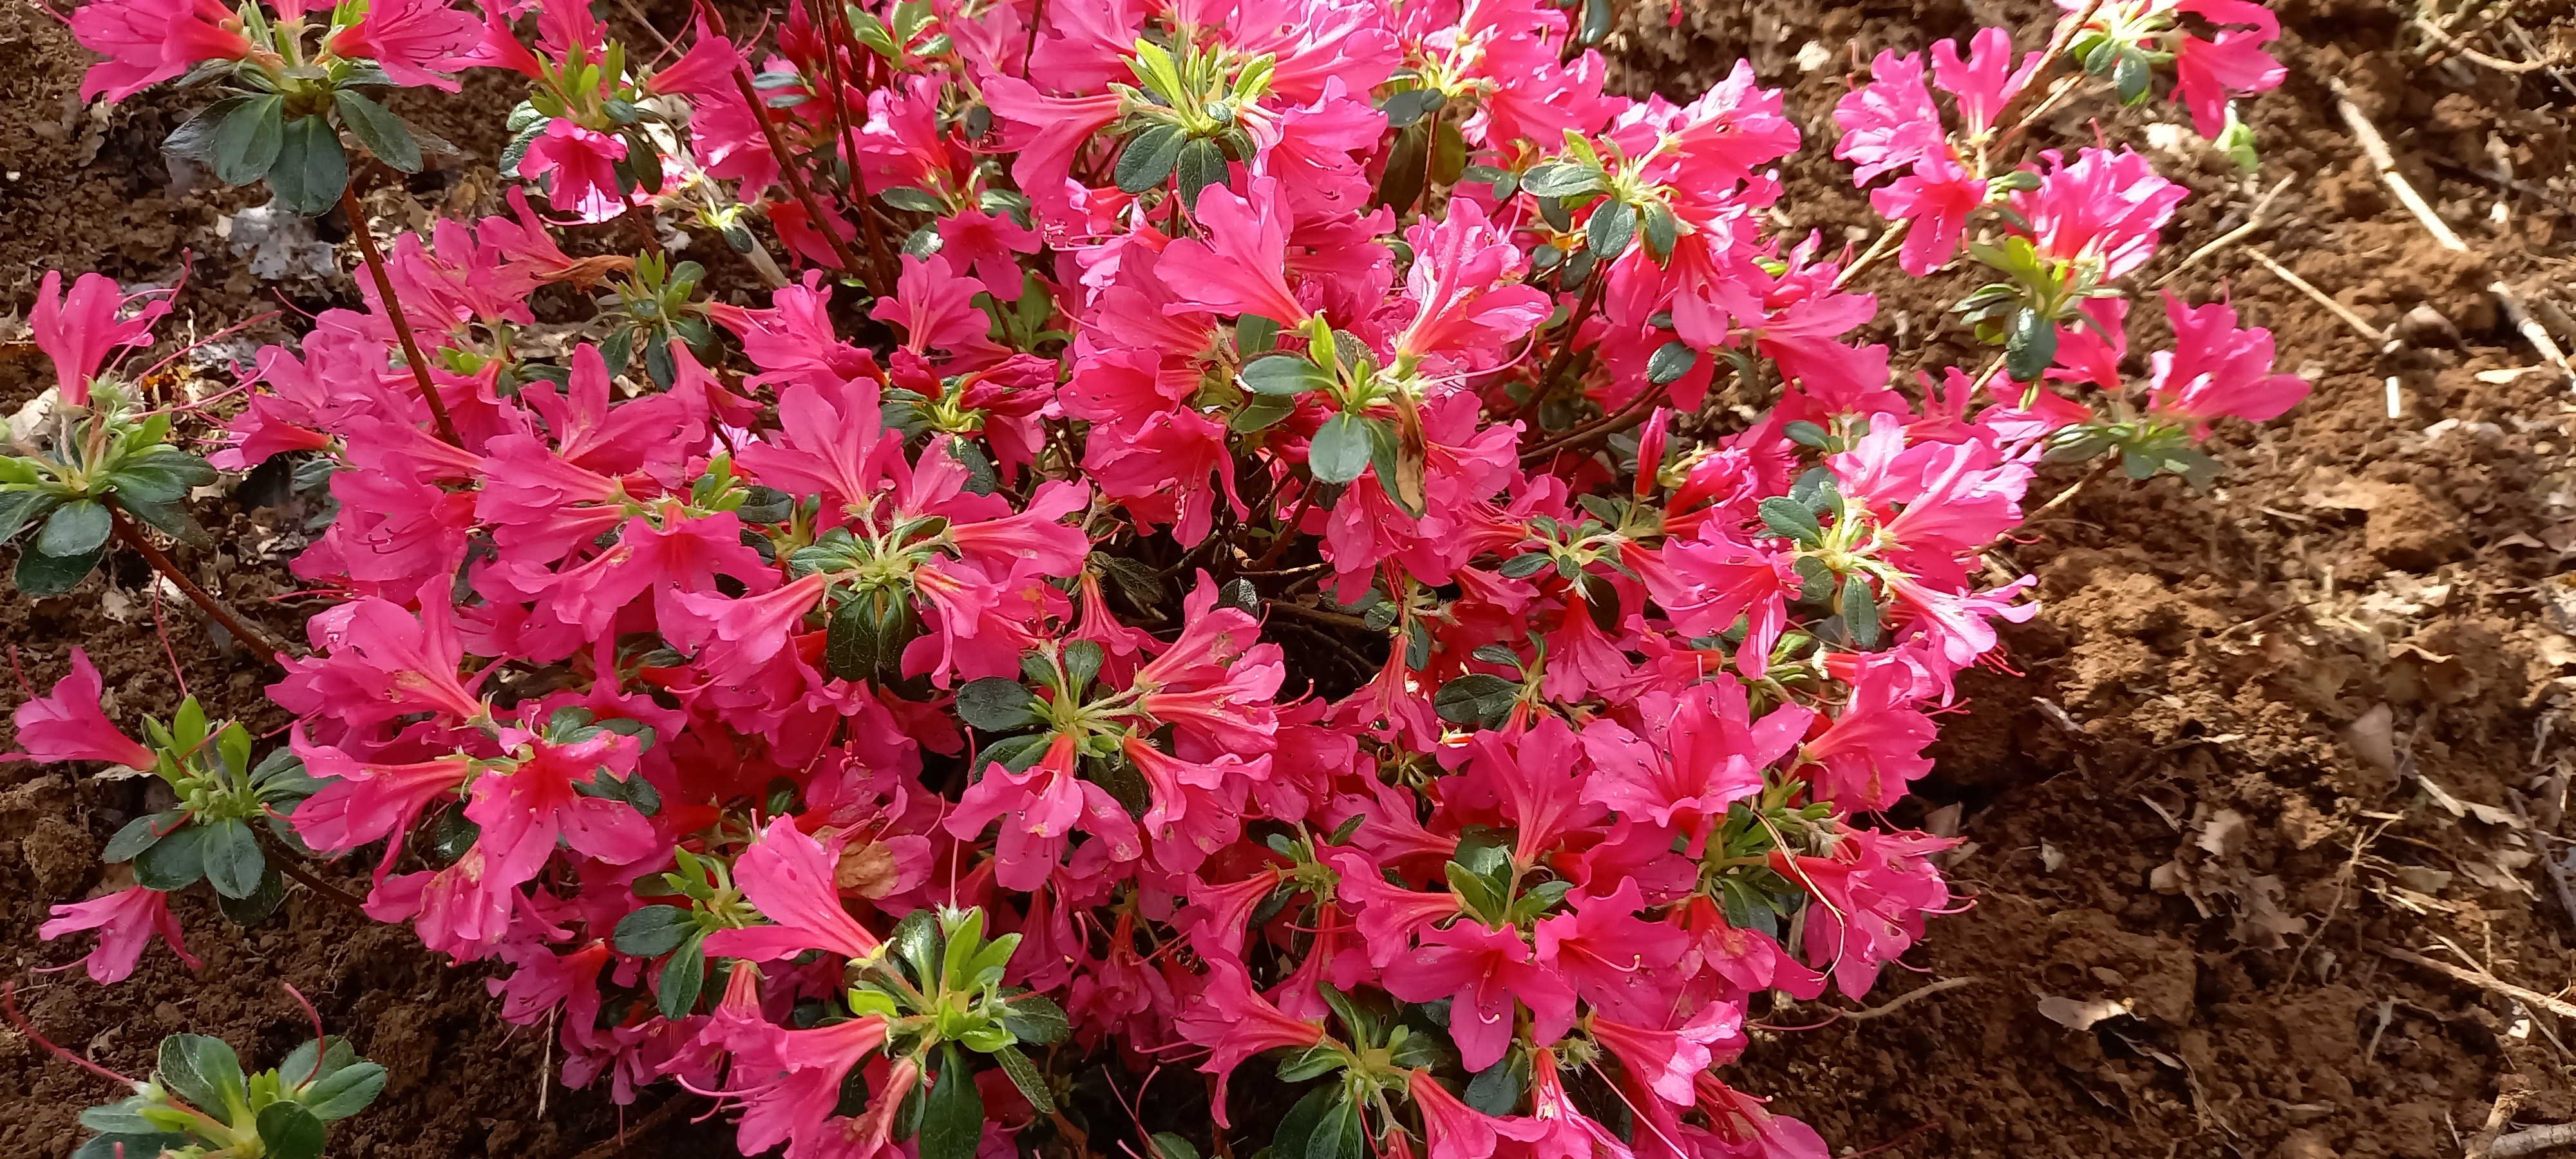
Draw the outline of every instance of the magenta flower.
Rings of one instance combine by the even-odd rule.
[[[798,828],[794,817],[781,816],[767,825],[762,838],[737,860],[733,876],[747,899],[775,924],[717,931],[709,935],[704,948],[707,955],[765,961],[818,949],[852,959],[869,959],[883,943],[845,910],[836,883],[837,851],[829,850]]]
[[[131,768],[150,769],[157,761],[155,752],[122,732],[102,711],[103,681],[84,650],[76,646],[71,653],[71,671],[54,685],[48,696],[27,700],[16,709],[13,718],[22,751],[7,756],[43,763],[78,760],[103,761]]]
[[[1882,50],[1871,64],[1871,82],[1843,96],[1835,108],[1835,122],[1846,131],[1834,150],[1834,157],[1856,163],[1854,185],[1866,185],[1881,176],[1909,166],[1936,152],[1947,153],[1940,114],[1925,83],[1922,57]]]
[[[1910,782],[1930,772],[1933,762],[1920,754],[1937,732],[1929,717],[1911,706],[1911,698],[1897,683],[1893,670],[1882,666],[1864,670],[1848,704],[1825,731],[1804,746],[1804,757],[1822,767],[1815,779],[1816,795],[1848,810],[1887,809],[1902,796]]]
[[[2042,256],[2060,261],[2099,263],[2103,280],[2121,277],[2146,262],[2156,248],[2158,233],[2188,192],[2185,188],[2156,175],[2150,160],[2125,148],[2115,152],[2086,147],[2069,163],[2053,150],[2040,154],[2046,165],[2038,188],[2014,192],[2009,206],[2031,225],[2030,236]]]
[[[1975,179],[1954,160],[1945,154],[1922,158],[1911,173],[1870,194],[1872,207],[1885,218],[1913,223],[1898,247],[1899,267],[1909,274],[1923,277],[1948,262],[1957,253],[1965,233],[1967,217],[1986,202],[1986,183]]]
[[[1415,934],[1435,924],[1456,917],[1462,912],[1458,896],[1451,891],[1422,892],[1390,884],[1361,853],[1342,853],[1333,860],[1341,874],[1336,893],[1343,904],[1356,912],[1355,928],[1365,944],[1371,966],[1382,970],[1412,947]]]
[[[1309,313],[1285,282],[1287,215],[1276,203],[1275,183],[1258,177],[1251,182],[1248,196],[1238,196],[1229,189],[1212,186],[1202,192],[1195,212],[1209,239],[1182,238],[1166,244],[1157,268],[1178,299],[1163,309],[1167,315],[1202,310],[1223,315],[1257,314],[1289,327],[1303,322]]]
[[[542,181],[550,204],[558,211],[570,214],[573,222],[592,223],[613,219],[626,211],[630,204],[619,186],[615,165],[627,158],[625,139],[595,131],[558,117],[528,147],[518,165],[517,176],[533,182]]]
[[[389,850],[378,863],[374,878],[380,884],[398,860],[406,834],[432,801],[461,789],[474,772],[474,761],[462,753],[408,764],[365,764],[352,759],[337,748],[307,744],[300,726],[292,738],[292,748],[313,776],[326,779],[324,786],[295,808],[293,819],[297,834],[314,850],[341,853],[389,837]]]
[[[1682,1026],[1670,1030],[1621,1023],[1595,1014],[1586,1024],[1592,1036],[1658,1096],[1677,1107],[1691,1107],[1697,1100],[1694,1082],[1722,1053],[1730,1058],[1745,1045],[1743,1009],[1730,1002],[1708,1002]]]
[[[147,87],[179,76],[201,60],[237,60],[251,53],[252,45],[238,32],[239,17],[217,0],[96,0],[73,9],[69,22],[78,43],[110,59],[89,66],[80,89],[84,101],[104,94],[110,102],[122,100]]]
[[[364,17],[332,37],[328,48],[339,56],[371,58],[397,85],[434,87],[452,93],[460,90],[460,82],[448,74],[474,63],[473,54],[483,41],[483,22],[471,14],[448,7],[442,0],[367,0]]]
[[[48,270],[40,284],[28,322],[35,344],[53,361],[60,403],[69,407],[87,406],[92,382],[115,347],[150,346],[152,325],[172,308],[167,297],[149,293],[125,297],[114,280],[98,274],[82,274],[67,296],[61,291],[61,273]],[[128,318],[117,318],[124,306],[153,299]],[[78,10],[84,14],[99,6],[89,4]]]
[[[1615,1016],[1641,1020],[1655,1018],[1671,1004],[1671,992],[1677,980],[1668,970],[1687,950],[1688,936],[1672,923],[1639,919],[1634,914],[1645,906],[1637,880],[1623,876],[1609,893],[1576,892],[1567,897],[1571,909],[1540,920],[1534,930],[1538,959],[1553,964],[1556,971],[1587,1004]]]
[[[1594,720],[1583,729],[1583,744],[1596,769],[1583,791],[1584,799],[1662,827],[1673,827],[1689,838],[1683,853],[1696,859],[1707,838],[1734,802],[1756,795],[1765,786],[1764,771],[1797,746],[1815,714],[1801,705],[1782,705],[1754,722],[1743,686],[1724,673],[1675,695],[1651,694],[1640,702],[1643,736],[1610,719]]]
[[[2193,422],[2195,437],[2205,436],[2210,420],[2227,416],[2262,423],[2283,414],[2310,394],[2310,383],[2296,375],[2271,373],[2275,348],[2270,330],[2261,327],[2237,329],[2237,313],[2220,302],[2197,308],[2184,305],[2178,295],[2165,294],[2166,314],[2174,333],[2174,349],[2150,354],[2153,375],[2149,389],[2150,409],[2157,414]]]
[[[1483,1070],[1502,1058],[1514,1036],[1516,1003],[1526,1004],[1532,1015],[1531,1041],[1542,1046],[1559,1040],[1574,1021],[1576,994],[1552,962],[1534,954],[1528,941],[1516,930],[1495,928],[1476,921],[1460,921],[1446,928],[1426,931],[1421,948],[1412,952],[1382,978],[1388,993],[1410,1003],[1452,997],[1450,1029],[1463,1063],[1470,1071]]]
[[[108,985],[130,977],[153,934],[159,934],[190,969],[201,969],[202,963],[185,949],[180,925],[168,907],[166,894],[139,885],[79,903],[52,906],[50,919],[39,926],[39,940],[50,941],[65,934],[92,929],[99,930],[99,945],[80,960],[94,981]]]
[[[1249,1058],[1276,1047],[1310,1047],[1325,1038],[1321,1025],[1289,1016],[1252,989],[1242,965],[1223,957],[1212,957],[1204,985],[1175,1020],[1175,1029],[1186,1039],[1212,1050],[1198,1069],[1217,1077],[1211,1110],[1217,1125],[1228,1126],[1226,1084],[1231,1072]]]
[[[2025,53],[2015,65],[2010,33],[2001,28],[1988,27],[1980,30],[1970,39],[1968,55],[1962,60],[1956,40],[1936,41],[1930,49],[1935,86],[1952,95],[1968,135],[1973,138],[1991,134],[1996,118],[2027,85],[2045,62],[2043,53]]]
[[[1417,223],[1406,234],[1417,255],[1406,277],[1406,296],[1418,311],[1396,343],[1399,354],[1441,353],[1453,357],[1499,351],[1548,316],[1555,306],[1544,291],[1518,283],[1524,262],[1519,250],[1495,229],[1473,202],[1459,201],[1444,219]]]
[[[1468,1106],[1425,1070],[1415,1069],[1407,1073],[1407,1090],[1423,1120],[1426,1159],[1489,1159],[1498,1144],[1497,1119]]]

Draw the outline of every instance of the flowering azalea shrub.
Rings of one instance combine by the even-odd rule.
[[[2041,463],[2084,460],[2206,484],[2213,421],[2275,418],[2306,393],[2227,305],[2164,301],[2172,337],[2129,372],[2126,287],[2185,193],[2126,148],[2042,149],[2027,127],[2102,75],[2123,101],[2170,90],[2205,131],[2229,132],[2228,97],[2277,85],[2270,16],[2246,3],[2085,2],[2018,58],[2006,30],[1878,60],[1835,111],[1840,156],[1892,224],[1859,258],[1773,232],[1781,161],[1806,142],[1748,66],[1689,104],[1606,94],[1599,21],[1535,3],[791,4],[766,51],[705,15],[656,57],[574,0],[481,12],[352,0],[309,45],[308,13],[104,0],[74,17],[113,95],[190,71],[281,97],[314,152],[333,124],[397,170],[407,158],[362,104],[317,105],[298,85],[445,84],[459,67],[508,67],[531,81],[502,161],[511,212],[363,247],[365,308],[324,311],[298,345],[263,349],[211,460],[163,466],[167,420],[99,382],[101,353],[150,327],[89,281],[34,326],[63,373],[58,436],[0,483],[32,558],[92,565],[120,511],[173,535],[167,486],[287,457],[337,514],[292,570],[337,596],[269,690],[297,723],[271,753],[186,704],[139,742],[104,717],[89,664],[17,713],[26,756],[150,768],[182,802],[116,836],[135,888],[60,910],[45,936],[100,930],[92,975],[123,978],[155,931],[180,944],[164,895],[198,881],[253,911],[305,857],[344,859],[372,876],[363,909],[456,961],[496,961],[505,1016],[557,1028],[569,1085],[677,1083],[734,1114],[744,1154],[1083,1152],[1107,1105],[1084,1076],[1188,1062],[1207,1075],[1214,1143],[1285,1158],[1826,1155],[1818,1135],[1721,1078],[1767,995],[1860,998],[1955,900],[1932,859],[1953,842],[1892,823],[1964,671],[2037,609],[1987,549],[2014,531]],[[1853,277],[1886,252],[1908,274],[1972,270],[1961,309],[1992,357],[1899,381]],[[719,301],[680,245],[714,237],[775,276],[762,305]],[[236,107],[179,145],[250,175],[272,121]],[[527,339],[539,294],[593,296],[586,340],[551,358]],[[1198,1144],[1164,1133],[1138,1145],[1182,1159]]]

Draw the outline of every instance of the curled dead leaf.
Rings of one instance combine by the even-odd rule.
[[[2133,1009],[2133,1001],[2126,999],[2116,1000],[2100,999],[2085,1001],[2049,994],[2039,999],[2037,1005],[2039,1013],[2053,1021],[2074,1030],[2088,1030],[2096,1024],[2111,1018],[2129,1015]]]

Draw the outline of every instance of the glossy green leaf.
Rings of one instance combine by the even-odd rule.
[[[266,177],[281,154],[284,132],[282,119],[283,97],[273,94],[254,95],[232,109],[213,130],[208,159],[218,179],[229,185],[248,185]]]
[[[1369,466],[1373,451],[1370,421],[1346,412],[1336,414],[1323,423],[1311,440],[1309,451],[1309,469],[1317,481],[1330,484],[1346,484],[1356,480]]]
[[[1132,194],[1140,194],[1163,186],[1171,178],[1183,148],[1191,140],[1177,125],[1151,126],[1127,140],[1114,169],[1115,182],[1122,191]]]
[[[326,1129],[321,1119],[301,1103],[277,1102],[262,1108],[255,1121],[268,1159],[319,1159],[326,1143]]]
[[[957,691],[956,710],[960,718],[975,728],[992,732],[1016,731],[1038,722],[1036,697],[1029,690],[1014,680],[1003,677],[988,677],[969,682]]]
[[[202,825],[188,824],[166,835],[134,858],[134,873],[138,884],[164,892],[173,892],[193,884],[205,876],[204,854],[207,844],[208,829]]]
[[[113,523],[111,512],[104,504],[88,499],[75,499],[56,509],[47,519],[31,546],[37,552],[52,557],[77,557],[96,550],[104,544],[112,531]]]
[[[423,163],[419,144],[401,118],[373,100],[345,87],[334,90],[333,102],[342,122],[372,156],[392,168],[405,173],[419,173]]]
[[[271,189],[281,207],[304,216],[320,216],[337,204],[348,181],[347,158],[327,118],[308,115],[285,124],[282,146],[267,177]],[[352,223],[353,228],[364,228],[364,223]]]
[[[237,899],[247,898],[255,892],[266,869],[266,857],[248,824],[238,818],[228,818],[203,827],[206,834],[201,856],[206,879],[221,896]]]
[[[621,953],[646,958],[657,957],[671,952],[699,928],[693,911],[670,905],[647,905],[628,914],[617,922],[613,937],[614,947]]]
[[[965,1061],[965,1054],[953,1044],[941,1048],[937,1078],[925,1096],[918,1148],[919,1159],[974,1159],[982,1133],[984,1110],[980,1091]]]

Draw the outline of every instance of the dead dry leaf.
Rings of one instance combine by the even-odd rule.
[[[2074,1030],[2088,1030],[2096,1024],[2111,1018],[2130,1015],[2133,1009],[2133,1002],[2127,999],[2115,1000],[2100,999],[2085,1001],[2049,994],[2039,999],[2037,1005],[2039,1013],[2053,1021]]]

